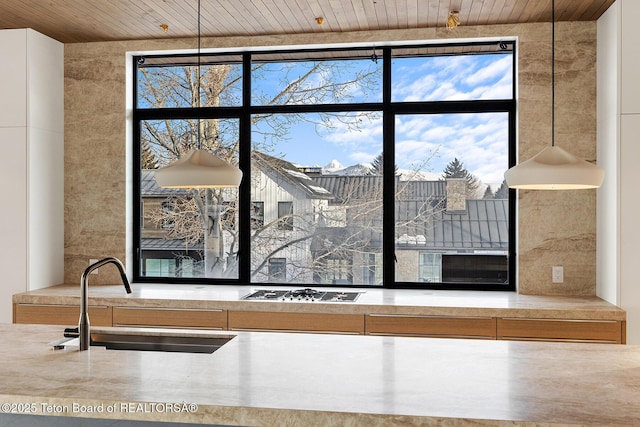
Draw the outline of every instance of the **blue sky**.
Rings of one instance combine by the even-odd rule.
[[[507,114],[503,113],[480,114],[428,115],[413,115],[397,116],[395,125],[396,131],[396,165],[402,169],[419,169],[423,171],[439,173],[454,158],[461,160],[470,171],[486,183],[501,184],[507,165]],[[464,55],[454,56],[395,59],[392,65],[392,101],[406,101],[503,99],[512,97],[512,55]],[[346,166],[358,163],[369,163],[382,151],[382,122],[379,118],[361,114],[357,130],[349,129],[347,125],[336,119],[329,121],[331,128],[301,122],[292,127],[287,139],[279,139],[273,147],[273,154],[283,154],[286,159],[295,163],[310,166],[315,165],[324,166],[335,159]]]
[[[469,171],[488,184],[501,184],[507,165],[508,125],[506,113],[481,114],[421,115],[398,115],[395,122],[396,138],[395,155],[397,168],[436,173],[440,173],[451,160],[458,157]],[[351,113],[349,119],[308,114],[307,121],[286,121],[284,114],[271,120],[270,129],[260,125],[255,126],[252,138],[256,148],[303,166],[324,166],[335,160],[345,166],[361,163],[369,163],[382,152],[382,121],[379,113]],[[392,102],[428,101],[508,99],[512,96],[513,85],[512,54],[500,52],[495,54],[410,57],[395,57],[392,61]],[[298,77],[309,74],[304,84],[291,93],[302,97],[281,99],[276,103],[287,104],[361,102],[380,102],[382,59],[372,62],[367,54],[351,61],[324,61],[322,69],[311,72],[314,62],[273,62],[257,63],[252,82],[253,102],[271,103],[275,96]],[[370,73],[369,85],[341,84],[338,93],[330,89],[335,82],[362,82],[361,73]],[[237,84],[227,91],[233,102],[240,102],[241,84]],[[177,70],[160,68],[155,71],[170,74]],[[272,133],[261,140],[263,130]],[[237,134],[231,133],[230,138],[237,138]]]

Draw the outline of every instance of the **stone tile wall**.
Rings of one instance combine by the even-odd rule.
[[[65,44],[65,283],[77,283],[89,259],[115,255],[124,260],[127,252],[127,181],[127,123],[126,52],[155,50],[196,48],[196,41],[183,39],[73,44]],[[518,220],[519,257],[518,288],[521,293],[538,294],[594,295],[596,287],[596,190],[565,192],[521,191],[519,195]],[[203,40],[203,47],[237,47],[359,42],[402,41],[483,37],[518,37],[518,139],[520,159],[527,159],[549,144],[551,132],[551,25],[546,23],[494,26],[460,27],[451,32],[443,28],[368,32],[331,33],[255,37],[234,37]],[[556,23],[556,144],[587,160],[596,161],[596,22],[566,23]],[[117,271],[107,268],[92,279],[92,283],[113,283],[118,281]],[[551,265],[563,265],[565,283],[560,285],[551,283]]]

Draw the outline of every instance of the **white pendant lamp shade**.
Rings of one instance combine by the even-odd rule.
[[[243,174],[238,167],[232,165],[201,148],[201,138],[200,115],[198,111],[197,124],[197,149],[192,150],[184,156],[170,165],[158,169],[155,174],[156,183],[162,188],[214,188],[239,187]],[[197,24],[198,30],[197,39],[198,43],[197,50],[196,86],[195,93],[200,95],[201,55],[201,0],[197,2]],[[201,108],[200,96],[197,96],[197,110]]]
[[[505,181],[510,188],[540,190],[559,190],[599,188],[604,180],[604,170],[598,166],[578,158],[557,146],[549,146],[532,158],[513,167],[505,172]]]
[[[155,178],[158,185],[165,188],[210,188],[239,187],[243,175],[242,171],[238,168],[202,149],[198,149],[191,151],[186,155],[168,166],[161,168],[156,171]]]
[[[538,190],[562,190],[589,189],[601,187],[604,177],[604,170],[598,166],[578,158],[554,145],[555,127],[555,0],[551,1],[551,19],[552,29],[551,54],[551,146],[546,148],[532,158],[513,167],[506,171],[504,175],[508,188]]]

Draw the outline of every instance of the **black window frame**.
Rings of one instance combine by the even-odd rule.
[[[508,284],[438,283],[400,282],[395,280],[394,174],[395,116],[405,114],[504,113],[508,114],[509,137],[508,146],[508,167],[516,165],[516,125],[517,103],[516,96],[517,78],[516,55],[517,43],[513,40],[492,40],[460,43],[432,43],[428,42],[376,47],[383,60],[383,91],[382,102],[331,104],[255,106],[251,105],[251,56],[257,54],[271,54],[297,52],[301,53],[322,51],[325,55],[333,50],[350,49],[361,52],[371,51],[371,47],[363,46],[349,48],[256,50],[232,53],[242,57],[242,105],[226,107],[176,108],[151,109],[139,108],[137,104],[137,70],[147,57],[175,57],[175,64],[180,63],[180,57],[193,57],[193,54],[137,55],[132,57],[133,65],[133,96],[134,102],[132,114],[133,144],[133,172],[132,211],[134,228],[132,234],[134,253],[133,281],[143,283],[202,283],[216,285],[243,285],[252,284],[250,274],[250,239],[252,223],[251,176],[251,115],[256,114],[272,114],[296,112],[325,112],[380,111],[383,115],[383,143],[384,161],[383,219],[384,223],[382,251],[383,285],[357,285],[361,288],[407,288],[453,290],[516,291],[516,190],[509,189],[509,225]],[[239,166],[243,171],[244,177],[239,189],[238,215],[240,238],[238,257],[238,279],[147,277],[141,275],[141,226],[142,220],[140,123],[145,120],[197,118],[216,119],[231,118],[239,120],[240,130]],[[436,101],[418,102],[391,102],[391,68],[393,49],[419,48],[424,46],[439,47],[486,45],[499,45],[506,44],[510,47],[513,60],[513,93],[511,99],[499,100]],[[200,54],[202,58],[228,55],[228,52]],[[309,286],[309,283],[284,283],[288,286]],[[265,286],[269,284],[261,282],[255,285]]]

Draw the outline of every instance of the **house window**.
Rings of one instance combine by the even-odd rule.
[[[141,223],[142,205],[149,200],[172,200],[160,233],[136,228],[132,241],[137,254],[134,280],[179,283],[183,280],[167,268],[144,268],[145,254],[158,248],[182,257],[181,252],[195,254],[192,277],[210,284],[278,283],[456,289],[515,290],[515,198],[512,191],[504,191],[503,173],[515,163],[516,120],[515,41],[476,40],[471,42],[425,43],[378,47],[374,59],[370,46],[328,46],[322,49],[255,49],[243,52],[169,55],[151,54],[132,58],[135,71],[133,126],[135,157],[134,223]],[[240,189],[188,190],[159,189],[153,179],[155,168],[170,164],[193,148],[203,148],[243,169],[244,175]],[[199,102],[193,91],[200,87]]]
[[[471,272],[467,280],[450,280],[436,271],[434,266],[430,273],[423,276],[426,271],[423,251],[444,252],[454,254],[465,254],[470,257],[488,250],[509,251],[509,200],[497,194],[497,189],[502,182],[504,170],[508,169],[509,161],[508,145],[500,142],[509,140],[509,113],[478,112],[473,113],[422,114],[404,114],[396,116],[396,152],[403,152],[408,140],[400,134],[405,127],[426,127],[428,143],[450,153],[451,160],[444,166],[442,179],[438,181],[398,180],[395,185],[395,237],[396,258],[402,259],[404,268],[395,268],[395,280],[408,285],[427,283],[439,286],[466,284],[471,287],[489,281],[472,278],[478,271]],[[491,185],[468,170],[476,168],[479,163],[496,169],[484,173],[495,184]],[[414,276],[414,267],[407,263],[413,251],[420,251],[419,277]],[[490,145],[490,159],[478,159],[467,154],[475,149],[481,150]],[[413,146],[403,155],[421,158],[424,146]],[[485,258],[477,257],[484,263]]]
[[[154,252],[145,252],[146,257],[143,261],[143,268],[146,274],[153,276],[161,276],[177,278],[192,278],[198,276],[199,264],[198,260],[190,257],[188,253],[184,253],[179,257],[175,257],[176,253],[169,253],[161,251]]]
[[[379,285],[382,281],[382,272],[380,266],[382,264],[381,257],[381,253],[364,253],[363,256],[365,260],[364,264],[362,267],[362,285]]]
[[[442,271],[443,281],[449,283],[474,281],[478,283],[505,283],[508,279],[508,259],[506,255],[502,254],[447,254],[442,257]]]
[[[175,282],[180,275],[172,275],[164,269],[145,269],[141,261],[147,258],[145,252],[160,247],[172,248],[175,259],[180,259],[182,251],[200,251],[205,259],[193,273],[207,279],[238,279],[238,270],[234,258],[225,260],[225,256],[239,248],[239,225],[237,220],[238,192],[236,188],[204,189],[165,189],[158,187],[154,177],[155,169],[140,169],[139,182],[140,191],[137,195],[142,205],[147,201],[156,200],[154,204],[147,203],[146,213],[150,221],[165,232],[152,235],[139,229],[138,246],[139,261],[136,270],[141,280],[149,279]],[[167,118],[166,120],[152,119],[138,121],[139,144],[149,149],[143,151],[147,164],[167,164],[184,150],[183,146],[197,146],[198,126],[202,144],[215,146],[216,154],[224,159],[237,157],[237,149],[233,148],[239,132],[239,119],[227,118],[211,119],[179,118]],[[177,141],[167,149],[167,141]],[[162,109],[153,109],[157,114]],[[152,275],[160,271],[160,276]]]
[[[268,272],[270,280],[274,282],[286,282],[286,258],[270,258],[268,265]]]
[[[293,202],[288,201],[284,202],[278,202],[278,229],[283,230],[293,230]]]
[[[420,259],[419,264],[419,271],[418,280],[421,282],[437,283],[441,282],[441,274],[442,254],[438,253],[433,253],[421,252],[419,255]]]
[[[161,206],[163,216],[161,221],[163,225],[161,225],[163,229],[170,229],[175,227],[173,216],[174,210],[174,206],[172,202],[164,201]]]
[[[145,262],[145,270],[149,275],[168,276],[175,277],[177,268],[175,259],[147,259]]]
[[[255,201],[252,202],[251,221],[251,228],[256,229],[260,228],[264,226],[264,202],[260,202]]]

